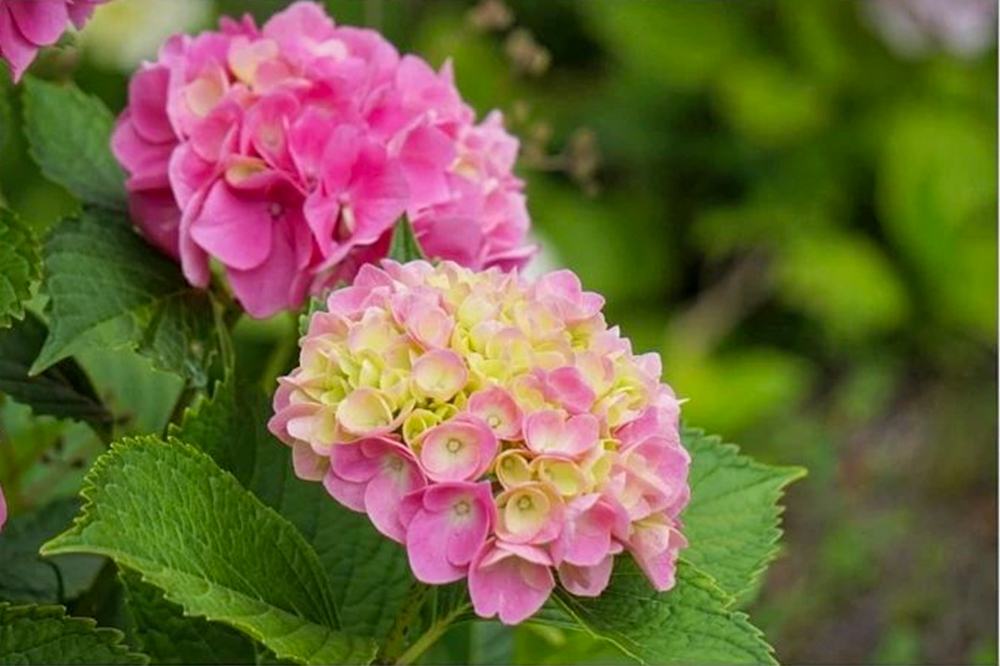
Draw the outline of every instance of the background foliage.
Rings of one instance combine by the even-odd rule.
[[[641,349],[662,352],[668,381],[686,398],[685,420],[741,443],[745,452],[765,461],[805,465],[811,476],[792,487],[786,502],[786,549],[749,609],[785,662],[996,662],[997,265],[996,50],[965,60],[936,51],[902,59],[886,46],[862,5],[848,2],[543,2],[473,3],[370,0],[326,3],[340,22],[377,26],[402,49],[422,53],[435,65],[452,55],[462,93],[481,111],[501,107],[525,142],[522,175],[529,180],[529,204],[548,265],[568,265],[608,298],[608,314]],[[0,408],[0,478],[15,513],[27,513],[56,497],[75,497],[84,468],[102,448],[93,431],[111,428],[116,435],[162,431],[181,385],[176,377],[151,369],[147,357],[165,356],[197,376],[205,364],[156,347],[156,354],[126,356],[90,349],[77,357],[90,379],[64,361],[45,372],[65,384],[70,408],[92,425],[38,415],[9,400]],[[73,78],[118,111],[136,55],[149,54],[172,21],[181,30],[207,26],[218,12],[271,14],[282,2],[121,0],[102,10],[83,36],[45,54],[35,71],[49,79]],[[45,179],[27,156],[28,139],[17,128],[21,102],[4,79],[0,108],[0,190],[30,231],[5,222],[3,242],[44,231],[76,206],[72,197]],[[457,628],[430,658],[444,662],[470,657],[481,662],[605,662],[618,657],[552,628],[524,627],[515,632],[512,651],[497,651],[496,626],[479,625]],[[258,363],[249,374],[263,387],[292,360],[293,350],[274,342],[298,324],[291,317],[238,324],[235,345]],[[82,591],[102,575],[91,558],[63,554],[61,583]],[[0,382],[18,374],[17,358],[32,359],[38,350],[10,350],[0,338]],[[127,623],[86,595],[74,606],[115,627]],[[41,602],[57,601],[55,576],[32,594]],[[50,507],[53,536],[77,508],[69,503],[61,520]],[[152,316],[145,304],[136,304],[133,326]],[[94,408],[94,394],[111,406],[114,418]],[[112,578],[104,596],[126,593]],[[72,243],[71,229],[48,242]]]

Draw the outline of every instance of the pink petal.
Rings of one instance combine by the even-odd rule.
[[[383,458],[381,471],[367,485],[364,496],[365,510],[374,526],[383,534],[400,543],[406,543],[406,529],[399,515],[399,509],[404,497],[408,494],[424,486],[426,482],[415,463],[397,454],[388,454],[388,460]]]
[[[449,194],[448,180],[446,176],[447,170],[455,158],[454,141],[440,130],[432,127],[421,125],[408,132],[399,151],[399,157],[410,195],[408,206],[411,211],[445,201]]]
[[[169,188],[130,192],[129,207],[131,218],[136,221],[144,236],[157,248],[172,258],[178,259],[180,211]]]
[[[205,250],[231,268],[245,270],[261,265],[268,257],[272,250],[272,230],[275,221],[269,209],[271,203],[263,193],[238,191],[223,181],[218,181],[210,190],[199,215],[192,223],[190,229],[191,237]]]
[[[577,368],[571,366],[567,366],[550,371],[546,375],[547,395],[552,400],[559,403],[571,413],[579,414],[589,412],[596,398],[594,391],[589,386]]]
[[[341,504],[347,508],[360,513],[365,513],[365,492],[367,484],[350,481],[339,477],[331,466],[323,480],[323,484],[328,493]]]
[[[680,550],[686,546],[687,542],[683,535],[669,524],[666,517],[659,519],[651,519],[634,524],[633,533],[627,546],[637,563],[657,590],[666,591],[672,588],[675,582],[675,574],[676,560]]]
[[[429,258],[446,259],[478,269],[478,253],[482,240],[482,231],[472,213],[464,214],[454,211],[447,211],[441,214],[428,210],[412,220],[415,232],[422,249]]]
[[[297,477],[304,480],[313,481],[320,481],[324,479],[329,468],[329,458],[319,455],[308,445],[300,442],[293,445],[292,456],[294,470]]]
[[[595,566],[607,557],[612,548],[612,534],[621,517],[615,509],[601,501],[598,495],[578,497],[569,504],[568,516],[563,525],[563,529],[552,548],[553,559],[558,563],[566,562],[578,566]]]
[[[407,524],[407,550],[414,575],[424,583],[441,584],[454,581],[464,577],[469,564],[482,546],[493,523],[494,510],[489,481],[478,484],[460,483],[442,483],[427,487],[420,496],[420,507]]]
[[[85,23],[90,18],[96,6],[109,0],[72,0],[71,4],[67,7],[71,21],[78,30],[83,28]]]
[[[483,474],[488,468],[499,446],[495,436],[486,424],[474,417],[452,419],[427,431],[422,441],[420,455],[421,464],[428,477],[437,482],[474,480]]]
[[[130,111],[125,111],[119,119],[112,135],[111,146],[116,157],[131,177],[129,181],[129,189],[149,189],[153,187],[166,187],[169,183],[167,174],[172,152],[176,144],[150,142],[138,132],[133,116]],[[137,179],[143,181],[137,183]]]
[[[555,582],[549,566],[529,561],[493,542],[489,542],[482,548],[470,567],[469,576],[469,592],[476,614],[484,618],[498,616],[502,623],[510,625],[517,624],[527,619],[541,608],[554,588]]]
[[[559,579],[564,588],[572,594],[585,597],[597,597],[606,589],[612,572],[614,559],[613,555],[608,555],[597,564],[590,566],[578,566],[565,562],[558,566]]]
[[[9,0],[5,4],[12,17],[15,24],[21,35],[28,41],[38,46],[45,46],[55,43],[66,29],[68,21],[67,3],[63,0]]]
[[[476,392],[471,395],[467,404],[468,412],[480,418],[488,424],[500,439],[511,440],[519,439],[521,435],[522,412],[508,392],[499,386],[494,386]]]
[[[572,458],[580,457],[594,447],[599,442],[599,421],[591,414],[578,414],[567,419],[558,410],[543,410],[530,415],[526,418],[524,426],[526,443],[529,449],[537,453],[562,455]]]
[[[19,80],[36,56],[38,49],[38,45],[25,38],[15,23],[7,4],[0,6],[0,56],[9,63],[15,83]]]
[[[420,511],[409,522],[406,533],[406,547],[411,569],[418,580],[428,584],[444,584],[460,580],[466,574],[466,568],[452,564],[447,556],[450,532],[452,528],[451,519],[447,512],[435,513]]]
[[[350,190],[358,225],[355,232],[357,242],[368,244],[372,243],[383,233],[393,227],[406,208],[409,192],[406,180],[398,163],[389,159],[380,145],[370,141],[359,153],[358,160],[353,169]]]
[[[129,82],[129,105],[128,110],[139,134],[148,141],[155,143],[175,143],[177,139],[166,112],[169,75],[168,67],[147,65],[138,71]]]
[[[251,316],[265,319],[281,310],[300,306],[308,289],[310,276],[299,267],[302,249],[308,250],[308,240],[301,237],[306,228],[303,222],[295,222],[294,219],[275,225],[271,251],[263,263],[248,270],[230,268],[227,272],[236,297]]]

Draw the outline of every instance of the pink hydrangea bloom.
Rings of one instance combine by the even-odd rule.
[[[320,293],[340,280],[350,281],[361,265],[385,257],[395,222],[406,213],[426,254],[475,268],[520,266],[533,252],[524,242],[529,223],[521,181],[512,174],[519,142],[505,131],[500,113],[492,112],[480,124],[455,87],[449,63],[436,72],[416,56],[402,56],[375,31],[335,25],[316,2],[296,2],[258,28],[248,16],[238,23],[224,18],[219,31],[173,37],[162,46],[157,62],[146,63],[130,82],[129,104],[119,119],[111,146],[127,172],[132,218],[151,243],[180,261],[186,278],[198,287],[208,284],[210,259],[220,262],[239,301],[251,315],[261,317],[301,304],[307,293]]]
[[[79,30],[91,15],[96,5],[107,0],[0,0],[0,58],[8,62],[15,81],[19,80],[36,55],[40,48],[56,43],[71,21]]]
[[[279,380],[269,429],[292,449],[296,472],[301,478],[323,482],[330,495],[349,509],[366,513],[377,530],[405,546],[415,578],[429,584],[446,584],[466,578],[475,612],[511,624],[527,619],[545,603],[557,581],[571,594],[596,597],[608,586],[615,555],[628,551],[657,590],[671,589],[678,551],[686,545],[679,517],[688,501],[689,456],[678,437],[679,403],[662,377],[657,354],[633,355],[629,341],[604,322],[601,296],[582,291],[578,278],[569,271],[552,272],[532,283],[497,268],[476,272],[452,262],[399,264],[385,259],[379,267],[363,265],[352,284],[329,295],[326,312],[314,313],[303,341],[298,368]]]

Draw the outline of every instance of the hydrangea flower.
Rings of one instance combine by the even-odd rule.
[[[207,285],[211,258],[222,264],[237,298],[251,315],[261,317],[301,304],[307,293],[318,293],[341,280],[349,281],[362,264],[385,257],[395,221],[406,213],[426,256],[453,260],[473,268],[519,266],[534,252],[524,239],[529,225],[521,181],[511,173],[519,147],[496,110],[477,124],[474,111],[459,97],[448,62],[437,72],[416,56],[402,56],[377,32],[334,24],[317,3],[298,1],[258,28],[249,16],[238,23],[223,17],[219,31],[175,36],[162,45],[157,62],[145,64],[130,82],[129,104],[117,122],[112,148],[127,172],[132,217],[150,242],[179,261],[188,280],[197,287]]]
[[[78,28],[81,28],[93,12],[96,5],[107,0],[0,0],[0,57],[9,64],[15,81],[19,80],[36,55],[40,48],[56,43],[71,21]]]
[[[0,487],[0,530],[2,530],[7,518],[7,507],[5,498],[3,492],[2,487]]]
[[[661,366],[658,354],[633,355],[630,343],[604,321],[602,297],[584,291],[572,271],[549,272],[533,283],[495,268],[480,273],[447,261],[435,265],[419,260],[404,265],[384,259],[380,267],[363,265],[352,285],[331,293],[325,310],[312,315],[296,370],[280,379],[269,429],[291,448],[297,476],[322,483],[331,496],[346,507],[366,514],[379,532],[405,546],[414,577],[431,585],[466,579],[475,612],[513,625],[536,613],[559,581],[572,595],[597,596],[607,587],[615,555],[628,551],[659,591],[672,588],[677,552],[686,545],[678,516],[689,500],[688,473],[690,459],[678,436],[679,403],[670,387],[660,382]]]

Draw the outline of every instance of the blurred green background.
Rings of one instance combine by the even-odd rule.
[[[579,2],[363,0],[325,3],[339,22],[378,27],[402,50],[419,53],[436,65],[452,57],[461,91],[480,113],[500,107],[523,142],[521,169],[538,238],[546,246],[539,267],[569,266],[608,300],[607,313],[641,349],[663,354],[666,378],[682,397],[686,422],[714,431],[765,461],[807,466],[811,474],[787,495],[785,550],[749,611],[787,663],[997,663],[997,53],[993,43],[996,2],[938,0],[934,13],[973,3],[986,10],[974,21],[921,15],[905,0]],[[219,13],[269,15],[285,3],[262,0],[120,0],[104,7],[83,34],[44,54],[34,71],[44,76],[71,76],[118,111],[125,101],[127,73],[171,31],[207,28]],[[0,178],[10,205],[43,229],[74,205],[31,166],[16,128],[17,98],[0,95]],[[487,661],[605,661],[615,658],[562,635],[520,631],[514,652],[480,654]],[[5,440],[40,425],[9,404],[3,414]],[[276,324],[242,325],[243,344],[265,349]],[[65,432],[69,464],[88,455],[85,433]],[[97,374],[129,374],[98,358],[87,365]],[[476,640],[490,647],[490,628]]]

